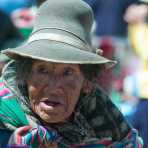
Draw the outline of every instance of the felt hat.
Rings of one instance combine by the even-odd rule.
[[[114,66],[115,61],[110,60],[96,53],[94,49],[91,44],[91,30],[93,22],[93,15],[92,10],[88,4],[81,0],[48,0],[39,7],[34,28],[29,38],[23,45],[16,48],[11,49],[7,49],[1,52],[12,58],[17,59],[23,57],[42,60],[52,62],[60,63],[83,64],[102,64],[108,67]]]

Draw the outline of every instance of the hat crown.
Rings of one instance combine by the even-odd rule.
[[[47,32],[50,32],[50,28],[53,29],[58,30],[62,30],[69,33],[73,34],[78,37],[85,42],[90,43],[90,34],[92,26],[93,20],[93,15],[92,10],[88,4],[81,0],[48,0],[42,4],[38,10],[38,13],[36,18],[36,22],[34,28],[33,33],[43,30],[46,30],[47,28]]]
[[[72,64],[100,64],[105,66],[110,67],[114,64],[114,61],[111,61],[93,52],[96,50],[92,47],[90,37],[91,30],[93,21],[93,15],[92,10],[89,5],[82,0],[47,0],[39,7],[33,32],[32,33],[26,43],[20,47],[13,49],[9,49],[4,51],[5,54],[14,59],[24,58],[28,58],[46,61],[49,62],[63,63]]]

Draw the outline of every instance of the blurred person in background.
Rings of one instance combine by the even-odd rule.
[[[30,34],[32,31],[35,19],[36,14],[36,10],[33,6],[32,8],[24,8],[18,9],[12,12],[11,17],[12,20],[15,26],[16,26],[23,37],[25,39],[27,39]]]
[[[21,8],[25,8],[29,7],[33,4],[35,0],[0,0],[0,9],[9,15],[10,14],[15,10]]]
[[[0,32],[0,49],[8,48],[9,46],[14,47],[21,38],[21,36],[18,30],[14,25],[9,16],[4,13],[1,10],[0,13],[0,22],[2,22],[4,23],[1,23]]]
[[[116,83],[122,83],[122,80],[125,74],[121,73],[121,71],[123,72],[124,71],[125,72],[124,68],[128,65],[125,64],[127,64],[124,59],[128,54],[127,55],[128,49],[127,34],[127,23],[124,19],[123,17],[125,12],[129,5],[133,4],[134,3],[138,1],[136,0],[118,0],[120,1],[112,0],[107,1],[101,0],[83,0],[86,1],[92,8],[94,13],[95,19],[93,43],[97,48],[99,48],[103,47],[103,55],[104,57],[107,53],[107,57],[115,57],[119,62],[119,64],[116,71],[108,71],[99,76],[103,78],[101,78],[99,83],[103,86],[104,89],[111,92],[112,90],[111,85],[105,85],[105,83],[107,76],[109,80],[110,77],[110,84],[116,81],[121,81]],[[122,89],[120,88],[119,88],[117,89]]]
[[[7,48],[14,47],[15,47],[23,41],[23,39],[18,30],[14,25],[9,16],[0,10],[0,22],[3,22],[1,23],[0,32],[0,50]],[[0,74],[5,63],[7,63],[8,59],[6,56],[2,55],[0,55]]]
[[[25,40],[26,40],[32,31],[36,14],[36,6],[42,5],[40,4],[46,0],[5,0],[1,0],[0,3],[0,22],[4,22],[1,24],[0,33],[0,50],[4,49],[5,48],[15,47],[19,44],[20,44]],[[8,57],[4,56],[5,55],[0,55],[0,74],[1,74],[3,66],[9,61]]]
[[[26,6],[30,6],[29,7],[25,7],[25,4],[24,7],[21,7],[16,9],[11,12],[11,18],[14,24],[19,30],[24,38],[27,39],[30,34],[32,31],[34,23],[37,10],[37,6],[38,7],[45,1],[47,0],[27,0],[26,2]]]
[[[33,0],[16,0],[12,1],[8,0],[1,0],[0,3],[0,22],[4,22],[1,24],[0,33],[0,50],[7,48],[10,48],[15,47],[20,44],[25,40],[27,39],[32,30],[34,23],[35,16],[36,10],[35,11],[34,7],[28,7],[35,1]],[[6,56],[2,55],[0,55],[0,74],[5,63],[7,63],[9,60]]]
[[[124,21],[123,16],[127,7],[131,4],[136,2],[138,0],[128,0],[120,1],[112,0],[108,1],[100,0],[83,0],[86,1],[92,8],[94,13],[96,24],[96,28],[95,32],[96,36],[112,36],[119,37],[123,36],[124,37],[126,35],[127,23]]]
[[[100,83],[100,85],[106,92],[111,93],[112,83],[114,79],[114,75],[112,70],[111,69],[107,69],[107,70],[101,72],[99,75],[97,81],[99,85]],[[113,44],[111,39],[107,37],[104,37],[100,40],[102,40],[99,47],[103,52],[102,51],[102,55],[108,58],[114,58],[115,50],[115,46]]]
[[[148,47],[148,0],[142,0],[136,5],[131,5],[127,10],[125,15],[125,19],[129,24],[129,38],[133,49],[139,59],[139,66],[137,66],[137,71],[132,74],[125,79],[125,91],[134,96],[135,94],[137,98],[139,98],[139,102],[134,113],[131,118],[131,122],[134,127],[139,130],[139,132],[144,141],[144,148],[148,148],[148,115],[147,117],[148,109],[148,51],[147,53]],[[130,89],[127,89],[129,85],[130,87],[131,85]]]

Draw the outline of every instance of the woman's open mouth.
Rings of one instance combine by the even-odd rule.
[[[56,106],[61,105],[61,103],[59,102],[47,100],[45,101],[43,101],[46,105],[55,107]]]
[[[51,107],[49,108],[53,107],[57,107],[63,104],[61,103],[63,102],[61,102],[57,100],[55,101],[54,99],[54,101],[47,99],[45,100],[44,100],[40,102],[42,107],[47,108]]]

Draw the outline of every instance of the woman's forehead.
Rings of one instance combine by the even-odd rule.
[[[57,63],[44,61],[38,60],[34,60],[33,63],[32,67],[34,68],[40,66],[38,67],[43,66],[51,68],[57,68],[60,67],[58,68],[66,67],[79,68],[80,68],[79,64],[73,64],[61,63]]]

